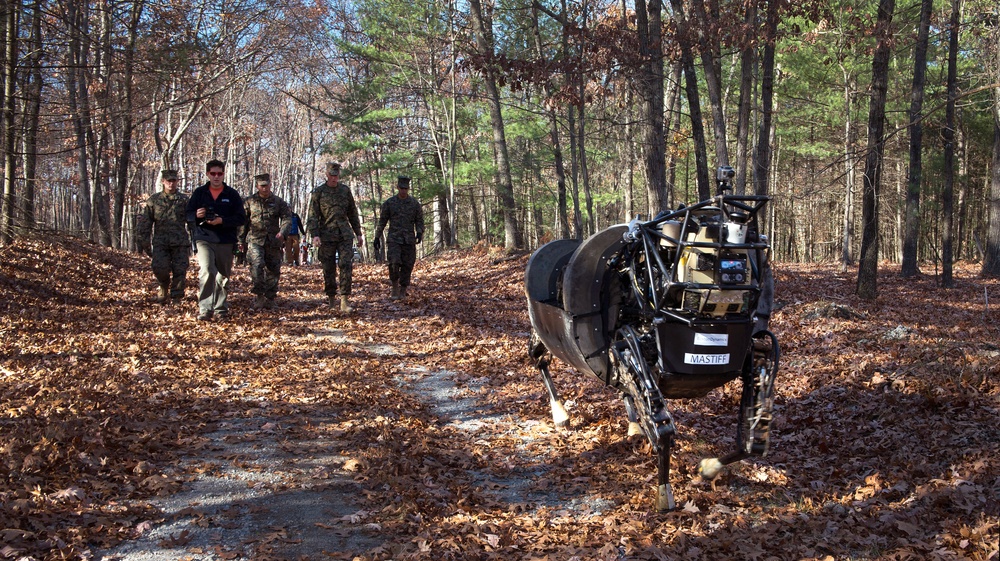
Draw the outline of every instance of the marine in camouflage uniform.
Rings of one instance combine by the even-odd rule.
[[[341,311],[347,313],[353,311],[348,303],[352,282],[354,238],[358,238],[359,245],[363,244],[363,238],[358,211],[354,198],[348,185],[339,183],[341,168],[339,163],[327,163],[327,180],[312,192],[308,213],[307,228],[314,247],[318,248],[318,256],[322,264],[324,277],[324,291],[331,306],[335,306],[336,299],[339,295]],[[339,287],[337,280],[338,267],[340,279]]]
[[[273,308],[277,293],[285,238],[290,230],[292,213],[287,203],[272,192],[269,173],[255,176],[257,193],[246,199],[244,203],[244,208],[247,220],[243,227],[240,238],[247,255],[252,281],[252,293],[256,295],[252,308]]]
[[[391,288],[390,299],[406,298],[406,289],[410,284],[412,270],[416,260],[416,245],[421,243],[425,227],[421,204],[413,197],[409,196],[410,177],[400,176],[397,181],[397,194],[383,202],[380,209],[380,216],[374,236],[377,251],[380,243],[382,232],[388,223],[389,227],[386,237],[386,258],[388,265]]]
[[[185,210],[189,200],[188,196],[178,192],[177,187],[178,172],[174,170],[162,170],[161,175],[163,190],[150,196],[142,208],[136,224],[135,235],[140,251],[151,256],[151,267],[159,286],[157,301],[162,303],[168,301],[168,297],[175,300],[181,299],[184,295],[185,279],[188,268],[191,243],[186,221]]]

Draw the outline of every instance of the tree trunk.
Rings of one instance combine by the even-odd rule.
[[[557,232],[558,238],[565,239],[570,238],[570,232],[567,205],[566,176],[560,139],[558,118],[554,97],[556,87],[551,77],[543,82],[543,86],[546,97],[545,101],[546,111],[549,123],[549,132],[557,190],[557,207],[556,212]],[[532,32],[536,54],[539,59],[543,58],[542,40],[539,26],[538,5],[533,3],[532,8]]]
[[[958,91],[957,82],[957,55],[959,39],[960,13],[960,0],[952,0],[952,11],[949,29],[949,40],[947,82],[947,100],[945,124],[942,134],[944,152],[943,173],[944,184],[942,194],[942,287],[954,288],[953,269],[953,232],[955,165],[955,135],[956,121],[955,114]]]
[[[442,192],[434,197],[434,223],[435,237],[434,250],[450,246],[450,241],[454,236],[450,230],[452,222],[450,218],[450,213],[448,205],[448,196],[447,192]]]
[[[981,274],[987,277],[1000,277],[1000,87],[995,87],[994,92],[993,108],[994,132],[991,171],[989,184],[988,203],[988,213],[989,219],[984,259]]]
[[[697,76],[689,39],[689,27],[683,11],[683,6],[681,0],[669,0],[674,13],[681,50],[681,57],[685,78],[685,89],[689,105],[689,111],[692,128],[692,135],[695,147],[696,174],[699,200],[710,198],[712,194],[709,167],[707,159],[707,147],[701,110]]]
[[[66,24],[70,29],[70,47],[68,55],[69,63],[66,71],[69,102],[76,142],[77,179],[80,191],[77,195],[80,202],[80,217],[82,224],[81,229],[90,236],[92,214],[90,182],[89,178],[85,120],[90,117],[83,114],[82,99],[86,94],[86,87],[81,81],[86,68],[86,56],[81,36],[83,29],[83,17],[78,13],[79,7],[75,1],[67,2]]]
[[[735,169],[737,174],[735,180],[735,193],[741,195],[746,193],[748,173],[747,169],[750,129],[750,120],[753,101],[753,79],[755,56],[754,48],[749,40],[741,51],[740,76],[740,86],[736,133],[736,154]],[[756,5],[751,3],[747,8],[744,21],[749,25],[755,22],[757,15]]]
[[[4,180],[2,212],[0,212],[0,245],[6,245],[12,242],[15,212],[16,146],[16,128],[15,117],[16,105],[15,88],[18,63],[18,45],[20,0],[8,2],[4,11],[5,50],[3,74],[4,81],[3,104],[3,130]]]
[[[775,38],[778,21],[778,0],[770,0],[767,5],[767,10],[764,33],[764,46],[761,64],[761,118],[754,161],[754,190],[757,195],[766,195],[770,192],[768,184],[770,171],[772,126],[774,99],[775,56]]]
[[[842,222],[841,262],[844,268],[853,265],[852,243],[854,236],[854,202],[856,183],[856,156],[854,148],[853,114],[853,103],[854,76],[843,64],[841,66],[844,77],[844,113],[845,117],[844,132],[845,188]]]
[[[726,166],[730,165],[727,142],[727,134],[724,103],[722,98],[721,69],[718,58],[718,53],[720,49],[717,36],[713,36],[714,23],[718,22],[718,14],[707,11],[703,0],[692,0],[692,12],[695,19],[699,24],[698,33],[706,90],[709,100],[712,117],[713,129],[713,136],[715,144],[715,162],[717,166]]]
[[[637,89],[640,95],[639,120],[641,131],[643,160],[648,196],[653,212],[667,207],[667,195],[665,157],[665,137],[663,116],[664,98],[664,63],[662,45],[662,0],[635,0],[636,20],[640,55],[643,61],[637,76]]]
[[[112,33],[111,10],[107,0],[102,0],[96,3],[100,21],[98,58],[95,65],[98,71],[97,79],[98,83],[95,89],[97,137],[92,159],[94,163],[92,169],[101,171],[95,175],[94,186],[94,206],[95,216],[98,226],[98,241],[101,245],[117,247],[119,243],[118,237],[112,228],[111,211],[108,199],[110,191],[111,165],[110,152],[111,136],[110,127],[102,124],[111,123],[110,104],[112,54]],[[88,123],[90,135],[94,134],[94,123]]]
[[[593,195],[591,190],[586,147],[586,77],[584,63],[578,66],[578,72],[573,76],[577,82],[579,105],[579,116],[576,133],[578,138],[577,142],[578,158],[580,165],[580,177],[584,193],[587,215],[587,236],[594,235],[596,226],[593,205]],[[582,22],[579,28],[579,50],[581,61],[585,60],[586,38],[586,30],[589,5],[584,1],[581,7],[581,18]]]
[[[877,296],[877,275],[879,248],[878,231],[879,209],[879,192],[883,167],[885,115],[892,33],[891,24],[896,0],[880,0],[875,32],[877,43],[873,57],[872,70],[871,97],[868,122],[868,141],[865,162],[863,206],[863,231],[859,269],[857,283],[857,295],[863,299],[874,300]]]
[[[918,257],[918,245],[920,226],[920,196],[922,176],[922,108],[926,77],[928,43],[930,20],[933,8],[933,0],[921,0],[921,15],[914,53],[914,65],[909,116],[910,143],[909,148],[909,171],[907,181],[901,274],[905,277],[912,277],[919,274]]]
[[[144,5],[144,0],[135,0],[131,6],[128,29],[128,37],[123,54],[122,105],[119,146],[115,172],[115,184],[113,200],[113,229],[118,240],[118,247],[122,247],[123,224],[126,194],[128,189],[129,169],[131,163],[132,145],[132,139],[134,127],[132,111],[133,104],[132,85],[139,22],[141,18]]]
[[[28,230],[37,228],[35,212],[37,156],[37,134],[39,123],[43,82],[41,69],[42,39],[41,25],[42,17],[42,7],[36,2],[32,10],[30,45],[29,49],[31,54],[25,62],[29,73],[24,93],[25,99],[25,122],[22,140],[23,152],[23,169],[25,184],[21,199],[22,214],[21,225]]]
[[[523,238],[517,217],[505,130],[493,51],[494,45],[491,23],[485,19],[480,0],[470,0],[470,9],[478,51],[484,62],[483,76],[490,112],[494,142],[494,156],[497,167],[497,190],[501,205],[505,232],[505,249],[523,249]]]

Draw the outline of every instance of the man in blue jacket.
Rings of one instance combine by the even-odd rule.
[[[237,191],[224,183],[225,164],[218,160],[212,160],[205,165],[209,179],[207,183],[195,189],[191,196],[186,209],[187,219],[192,226],[192,237],[196,244],[199,270],[198,320],[205,321],[212,319],[213,315],[221,320],[226,320],[229,312],[226,291],[232,269],[235,245],[238,241],[238,231],[246,221],[243,200]]]

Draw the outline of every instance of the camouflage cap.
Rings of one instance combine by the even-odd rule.
[[[326,170],[328,175],[334,175],[339,176],[341,171],[341,166],[339,162],[327,162]]]
[[[270,175],[266,173],[255,176],[255,181],[257,185],[264,184],[270,184],[271,180]]]
[[[161,179],[166,180],[178,180],[178,170],[161,170]]]
[[[397,187],[400,189],[410,189],[410,177],[406,176],[398,176],[397,181]]]

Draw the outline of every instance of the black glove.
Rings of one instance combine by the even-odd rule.
[[[376,251],[380,250],[382,245],[380,239],[376,238],[373,242],[373,246]]]

